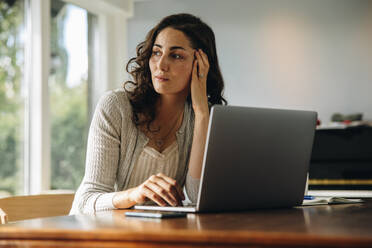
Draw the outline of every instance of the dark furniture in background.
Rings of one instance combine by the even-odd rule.
[[[309,189],[315,190],[322,189],[345,189],[372,190],[372,126],[357,126],[340,129],[322,129],[316,130],[312,155],[309,173]]]

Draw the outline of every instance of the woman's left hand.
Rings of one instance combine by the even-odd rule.
[[[202,115],[206,114],[209,115],[208,101],[207,94],[207,77],[209,70],[209,63],[207,55],[200,49],[195,51],[195,55],[196,59],[194,61],[192,73],[191,84],[191,92],[192,104],[195,115]]]

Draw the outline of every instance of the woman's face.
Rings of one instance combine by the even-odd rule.
[[[152,81],[155,91],[160,94],[177,95],[187,95],[189,91],[189,87],[190,81],[194,58],[194,50],[185,34],[178,30],[171,28],[164,28],[158,35],[155,40],[151,56],[149,62],[151,73]]]

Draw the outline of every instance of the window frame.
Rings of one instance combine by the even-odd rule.
[[[26,24],[27,39],[25,43],[25,72],[24,79],[28,89],[28,99],[26,100],[24,166],[24,194],[38,194],[50,191],[51,171],[51,154],[48,83],[50,60],[50,17],[51,0],[25,0]],[[90,85],[90,99],[89,114],[93,113],[96,104],[100,96],[105,91],[119,87],[125,78],[125,72],[123,68],[123,63],[128,60],[127,49],[127,19],[133,16],[133,0],[122,1],[110,0],[61,0],[67,3],[76,5],[96,15],[98,20],[97,30],[94,30],[95,45],[94,50],[96,54],[93,59],[92,78],[92,85]]]

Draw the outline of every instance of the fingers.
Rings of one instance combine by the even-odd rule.
[[[200,114],[204,115],[205,113],[209,113],[208,105],[207,86],[207,77],[209,69],[209,64],[207,55],[199,49],[195,51],[195,57],[192,75],[191,84],[191,90],[192,106],[195,114]]]
[[[162,206],[166,206],[166,202],[157,194],[151,190],[145,185],[141,185],[140,190],[142,195],[158,204],[158,205]],[[142,203],[144,202],[140,202],[138,203]]]
[[[198,69],[197,67],[198,63],[196,59],[195,59],[193,63],[192,78],[192,80],[197,80],[198,78]]]
[[[203,78],[207,76],[209,69],[209,63],[207,55],[200,49],[198,49],[195,53],[196,60],[198,64],[199,68],[198,72],[198,76],[199,78]]]
[[[161,177],[171,185],[173,186],[172,189],[176,189],[178,195],[183,201],[185,198],[185,197],[180,186],[178,185],[177,181],[169,177],[168,177],[161,173],[160,173],[157,175]]]
[[[168,193],[167,190],[166,190],[155,183],[154,183],[150,181],[146,186],[148,187],[154,192],[167,202],[169,205],[176,206],[180,203],[179,202],[173,195]]]
[[[209,64],[208,57],[206,53],[205,53],[200,49],[198,49],[197,53],[199,56],[201,60],[203,65],[205,68],[209,68],[210,65]]]
[[[152,200],[158,204],[158,205],[165,206],[167,203],[172,206],[182,205],[182,202],[185,198],[183,193],[181,189],[175,180],[169,177],[168,177],[161,173],[152,176],[143,183],[141,190],[145,197]]]

